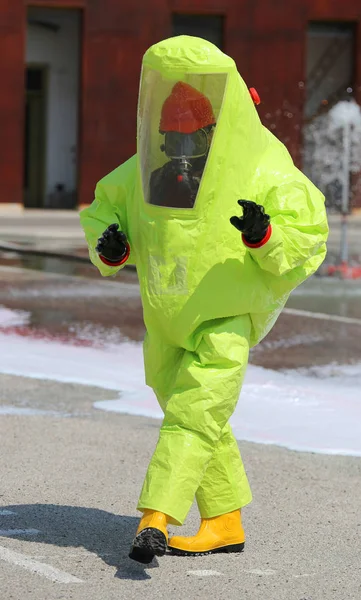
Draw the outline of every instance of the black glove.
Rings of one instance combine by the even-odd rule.
[[[229,219],[232,225],[242,232],[246,242],[252,243],[258,243],[265,237],[270,223],[270,216],[264,212],[264,207],[255,203],[256,202],[245,200],[238,200],[238,204],[243,208],[243,216],[241,217],[234,216]]]
[[[120,262],[128,251],[127,238],[124,232],[118,231],[119,225],[115,223],[109,226],[98,240],[96,251],[103,257],[112,262]]]

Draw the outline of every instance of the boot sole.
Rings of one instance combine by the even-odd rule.
[[[167,540],[165,535],[159,530],[155,528],[146,528],[139,533],[135,538],[129,555],[129,558],[143,564],[149,564],[155,556],[162,556],[166,553],[167,547]]]
[[[172,554],[178,556],[201,556],[218,553],[241,553],[244,549],[245,543],[239,543],[241,544],[236,544],[225,546],[207,551],[201,552],[193,552],[174,548],[170,546],[168,547],[171,553]]]

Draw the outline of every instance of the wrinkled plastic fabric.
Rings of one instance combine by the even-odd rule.
[[[261,123],[247,87],[238,73],[234,61],[211,44],[198,38],[184,36],[166,40],[150,48],[144,56],[143,67],[158,71],[164,79],[181,79],[186,74],[222,73],[228,77],[221,111],[217,120],[213,141],[195,206],[191,209],[174,209],[145,203],[138,154],[100,181],[96,189],[96,200],[80,214],[89,246],[91,259],[103,275],[112,275],[119,270],[102,264],[94,250],[97,239],[110,223],[117,222],[128,237],[131,248],[131,259],[137,266],[147,332],[144,348],[146,380],[152,386],[165,413],[158,444],[147,473],[138,508],[152,508],[169,514],[175,524],[183,522],[195,494],[203,517],[209,517],[240,508],[250,501],[251,495],[241,459],[228,423],[237,401],[248,358],[248,350],[262,339],[271,329],[291,292],[320,266],[325,256],[328,230],[323,196],[294,165],[285,147]],[[260,248],[247,248],[242,242],[240,232],[229,223],[230,216],[241,213],[237,201],[240,197],[263,205],[271,218],[272,234],[268,242]]]
[[[147,384],[152,387],[165,414],[157,447],[150,464],[141,495],[138,508],[152,508],[170,515],[174,524],[182,524],[193,502],[195,493],[201,517],[208,518],[230,512],[246,505],[251,501],[251,492],[237,444],[228,422],[238,400],[248,360],[251,323],[249,315],[205,323],[195,335],[193,350],[175,347],[154,335],[147,335],[144,345]]]

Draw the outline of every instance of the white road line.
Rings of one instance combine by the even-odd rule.
[[[36,535],[40,533],[40,531],[36,529],[30,529],[18,529],[0,530],[0,536],[6,536],[6,537],[18,535]]]
[[[193,571],[188,571],[187,573],[190,575],[194,575],[199,577],[212,576],[219,576],[223,574],[219,572],[214,570],[195,570]]]
[[[5,516],[17,514],[13,511],[12,511],[5,509],[0,509],[0,516]]]
[[[291,315],[308,317],[311,318],[332,321],[349,324],[354,324],[361,325],[361,319],[354,318],[337,315],[321,313],[289,308],[284,308],[282,313]]]
[[[3,560],[11,564],[19,566],[33,573],[35,573],[57,583],[69,584],[70,583],[83,583],[83,580],[43,563],[41,563],[27,556],[17,552],[12,551],[4,547],[0,546],[0,560]]]

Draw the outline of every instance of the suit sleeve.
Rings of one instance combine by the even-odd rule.
[[[127,226],[125,214],[121,205],[115,206],[109,198],[106,188],[101,182],[97,184],[95,192],[95,198],[92,204],[88,207],[80,212],[80,221],[83,228],[88,245],[90,260],[99,270],[102,276],[110,276],[116,274],[124,265],[111,266],[103,263],[95,249],[98,239],[109,225],[116,223],[119,225],[119,229],[123,231],[127,234]]]
[[[296,181],[272,188],[265,198],[264,203],[265,211],[271,216],[271,225],[264,239],[259,244],[249,245],[243,240],[253,258],[261,269],[278,276],[283,276],[300,267],[306,268],[310,274],[315,271],[322,262],[326,253],[326,243],[328,235],[327,219],[323,194],[309,182]]]
[[[127,259],[127,264],[134,263],[134,253],[132,250],[132,242],[130,234],[127,211],[127,203],[132,200],[134,192],[134,185],[136,174],[137,157],[135,155],[128,160],[98,182],[95,191],[95,198],[92,204],[80,212],[80,221],[83,228],[89,249],[89,255],[92,262],[99,270],[103,276],[110,276],[115,274],[123,267],[125,263],[113,266],[106,264],[100,259],[98,254],[95,249],[98,240],[109,225],[116,223],[119,225],[119,229],[126,234],[130,247],[130,255]]]

